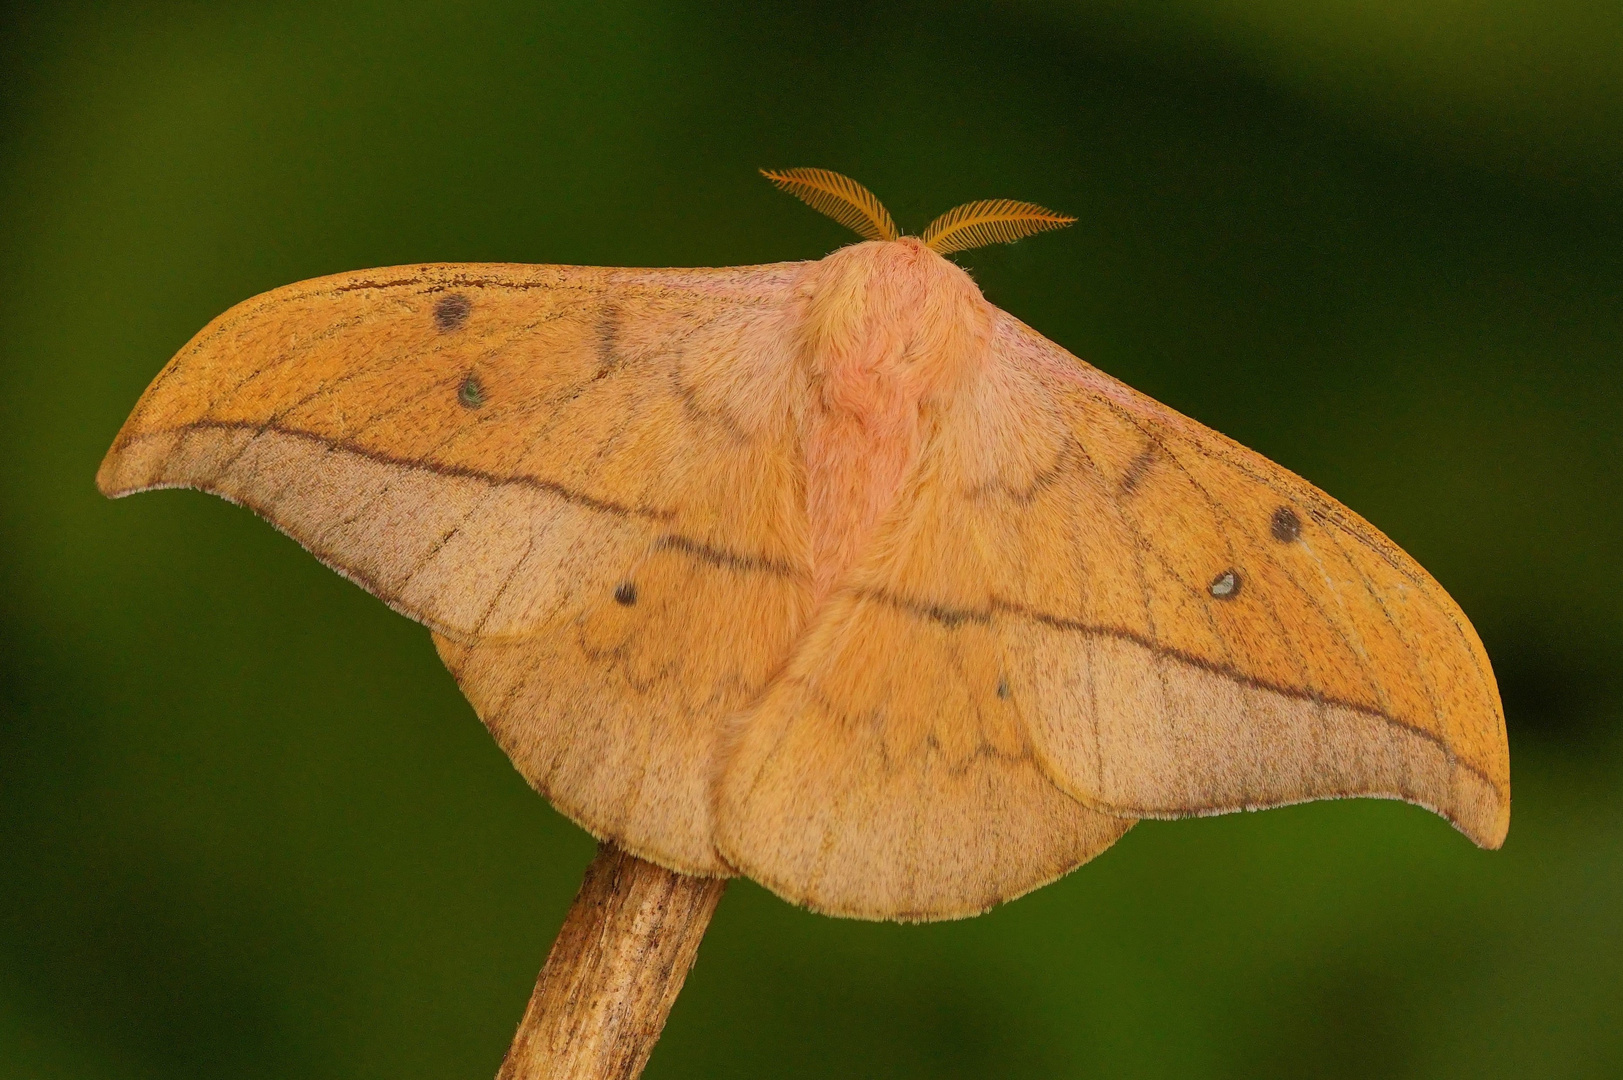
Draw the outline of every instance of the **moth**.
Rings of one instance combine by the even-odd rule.
[[[341,274],[283,287],[232,307],[187,344],[146,391],[102,464],[97,483],[110,496],[163,487],[201,488],[251,508],[347,577],[431,629],[439,653],[490,732],[530,784],[582,827],[640,857],[692,876],[749,875],[788,900],[839,916],[915,920],[971,915],[1056,878],[1108,848],[1138,819],[1214,814],[1345,795],[1400,798],[1438,812],[1479,845],[1497,848],[1509,827],[1508,753],[1502,709],[1487,655],[1465,614],[1424,570],[1375,528],[1303,479],[1088,365],[988,301],[948,253],[1067,225],[1071,219],[1026,202],[971,202],[907,237],[868,189],[832,172],[800,168],[766,175],[864,238],[819,260],[716,269],[621,269],[536,265],[426,264]]]

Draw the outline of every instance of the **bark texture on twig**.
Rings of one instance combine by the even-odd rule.
[[[689,970],[726,883],[725,879],[699,878],[670,871],[602,843],[539,976],[519,1028],[496,1080],[632,1080],[641,1073]]]

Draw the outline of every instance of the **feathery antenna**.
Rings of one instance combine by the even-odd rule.
[[[984,200],[964,204],[936,218],[925,230],[920,239],[933,250],[942,255],[1001,242],[1010,243],[1029,235],[1065,227],[1073,223],[1076,219],[1031,203],[1008,200]]]
[[[779,188],[790,193],[821,213],[844,225],[868,240],[897,240],[899,232],[891,216],[873,193],[850,178],[827,170],[812,168],[794,168],[783,170],[761,170],[762,174]]]

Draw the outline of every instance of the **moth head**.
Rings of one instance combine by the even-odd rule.
[[[918,238],[929,249],[941,255],[997,243],[1011,243],[1026,236],[1067,226],[1077,219],[1031,203],[1002,199],[965,203],[937,217]],[[901,235],[891,215],[872,192],[848,177],[823,169],[795,168],[783,170],[762,170],[762,174],[778,187],[869,240],[896,241]]]

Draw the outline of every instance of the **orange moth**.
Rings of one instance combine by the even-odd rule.
[[[1462,612],[1426,572],[1368,523],[1295,475],[1099,372],[993,305],[943,252],[1015,238],[1071,220],[1021,202],[970,203],[906,238],[867,189],[820,169],[767,175],[867,238],[817,261],[692,271],[432,263],[343,274],[284,287],[239,304],[203,329],[156,378],[119,434],[97,477],[106,495],[186,485],[245,504],[396,609],[425,623],[475,709],[528,781],[586,829],[666,868],[697,875],[749,874],[786,898],[836,915],[916,919],[970,915],[1055,878],[1109,846],[1137,818],[1208,814],[1352,794],[1403,798],[1437,811],[1482,846],[1499,846],[1508,826],[1508,753],[1498,693],[1482,645]]]
[[[1502,711],[1487,656],[1465,615],[1425,571],[1371,525],[1296,475],[1099,372],[991,303],[946,253],[1068,225],[1071,219],[1023,202],[968,203],[908,238],[866,188],[826,170],[792,169],[767,177],[865,238],[820,260],[722,269],[619,269],[434,263],[364,271],[293,284],[241,303],[202,329],[148,388],[102,464],[97,483],[110,496],[163,487],[197,487],[250,507],[346,576],[431,629],[440,654],[492,734],[530,784],[591,833],[664,868],[705,878],[747,874],[788,900],[843,917],[922,920],[971,915],[1056,878],[1107,848],[1138,819],[1206,815],[1345,795],[1400,798],[1435,810],[1481,846],[1498,847],[1509,825],[1508,755]]]

